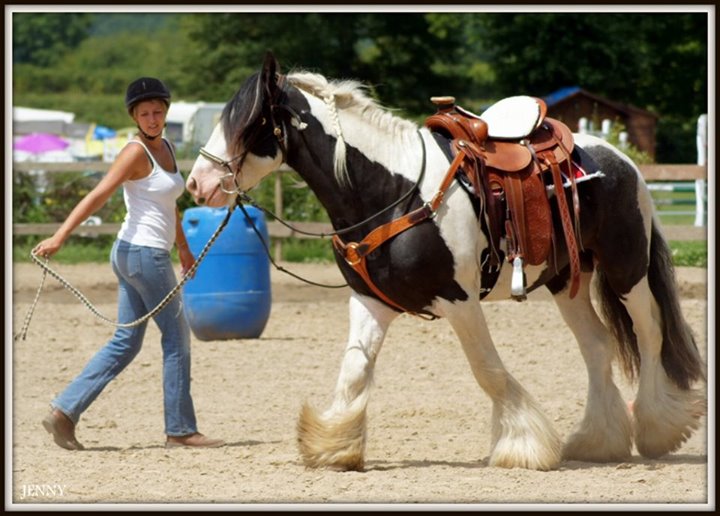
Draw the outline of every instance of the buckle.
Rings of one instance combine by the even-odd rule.
[[[353,267],[357,265],[362,261],[364,257],[359,254],[357,250],[359,246],[359,244],[355,242],[350,242],[352,243],[347,244],[345,248],[345,260],[349,265]],[[354,256],[354,258],[350,258],[350,250]]]

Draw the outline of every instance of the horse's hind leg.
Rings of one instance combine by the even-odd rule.
[[[598,139],[583,137],[587,144],[585,148],[606,174],[590,195],[596,198],[591,205],[598,210],[597,223],[590,247],[596,259],[599,301],[609,328],[615,334],[621,363],[631,379],[639,372],[638,391],[633,411],[635,445],[644,457],[658,457],[678,448],[697,427],[706,404],[703,393],[693,388],[694,382],[704,379],[704,368],[695,342],[682,313],[674,275],[671,252],[654,219],[653,201],[639,171],[625,155]]]
[[[554,298],[564,320],[575,336],[588,371],[588,394],[584,417],[578,428],[568,439],[563,450],[563,457],[568,460],[577,460],[595,462],[611,462],[624,460],[631,456],[632,442],[632,429],[628,409],[612,379],[612,365],[615,355],[615,348],[612,335],[599,318],[591,303],[590,288],[592,273],[584,272],[581,276],[581,286],[575,298],[570,300],[568,288],[554,294]]]
[[[559,464],[561,457],[561,443],[551,424],[533,399],[505,368],[494,346],[479,303],[471,301],[453,303],[440,301],[441,308],[461,341],[465,353],[477,382],[493,401],[491,450],[489,462],[491,466],[511,468],[516,467],[540,470],[554,469]]]
[[[663,343],[669,341],[663,337],[661,310],[652,293],[646,276],[622,300],[632,320],[633,330],[637,338],[640,369],[638,391],[633,410],[635,425],[635,444],[641,455],[650,458],[657,458],[679,448],[699,425],[699,418],[706,412],[706,403],[703,394],[699,391],[688,387],[684,388],[680,386],[669,377],[663,363],[662,351]],[[683,332],[682,328],[674,327],[668,331]]]
[[[350,300],[350,324],[348,341],[336,386],[333,403],[324,413],[319,414],[306,403],[302,408],[297,426],[299,448],[303,462],[308,467],[344,470],[362,470],[364,466],[364,452],[366,437],[366,409],[375,362],[389,326],[398,314],[377,300],[353,293]]]
[[[628,220],[627,233],[619,238],[610,229],[602,234],[598,267],[600,301],[616,335],[624,368],[631,378],[639,370],[638,392],[633,409],[635,445],[642,456],[656,458],[678,449],[699,425],[699,419],[707,407],[703,393],[693,388],[693,383],[704,378],[703,366],[692,334],[682,314],[674,274],[671,252],[653,220],[648,192],[640,189],[639,200],[644,211],[637,221]],[[634,235],[639,244],[634,247],[618,249],[616,241],[626,242],[631,241],[628,235]]]

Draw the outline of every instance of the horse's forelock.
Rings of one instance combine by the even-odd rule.
[[[222,113],[221,118],[226,141],[231,148],[228,149],[232,155],[237,153],[242,145],[243,135],[245,131],[260,115],[262,111],[263,92],[259,73],[255,73],[243,83],[241,87],[227,104]]]

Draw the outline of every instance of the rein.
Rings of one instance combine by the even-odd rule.
[[[48,265],[49,259],[46,258],[44,264],[35,253],[30,253],[31,259],[44,270],[43,277],[34,299],[27,313],[21,331],[13,338],[25,340],[27,331],[39,299],[47,274],[51,275],[80,300],[93,314],[104,322],[120,328],[135,327],[145,322],[165,308],[186,282],[193,276],[195,271],[207,254],[209,250],[226,226],[235,207],[234,204],[228,211],[225,217],[199,254],[197,259],[180,281],[153,310],[133,322],[125,323],[120,323],[109,318],[100,313],[96,307],[82,293]]]
[[[237,206],[239,206],[244,215],[259,239],[270,262],[277,270],[293,277],[308,284],[324,288],[343,288],[348,286],[347,283],[335,285],[330,285],[318,283],[300,276],[284,268],[276,263],[272,256],[267,243],[265,239],[256,226],[253,220],[247,212],[242,203],[240,203],[238,198]]]
[[[225,160],[209,152],[203,146],[199,150],[199,154],[210,161],[227,170],[226,174],[220,178],[220,189],[227,194],[235,194],[250,204],[273,218],[286,227],[299,234],[323,238],[346,234],[362,227],[382,215],[395,208],[411,197],[417,191],[425,176],[426,162],[426,147],[419,128],[417,132],[422,148],[422,160],[418,179],[413,187],[391,204],[362,221],[349,227],[326,233],[319,233],[304,231],[294,227],[283,220],[276,214],[260,206],[244,191],[240,189],[237,178],[252,142],[258,138],[257,133],[253,133],[248,137],[249,142],[244,145],[245,149],[242,153],[230,159]],[[283,162],[286,162],[287,150],[287,132],[284,123],[277,123],[273,115],[279,110],[283,110],[290,114],[291,120],[291,125],[301,132],[308,126],[293,108],[284,104],[276,103],[280,95],[275,95],[272,99],[269,107],[271,115],[272,133],[277,138],[283,157]],[[225,189],[222,181],[226,178],[232,178],[235,187],[233,190]],[[286,77],[280,74],[278,83],[280,91],[284,91]],[[234,171],[231,164],[235,162],[238,163]],[[263,118],[261,126],[268,122]]]
[[[365,260],[370,253],[390,238],[426,220],[434,218],[447,189],[454,178],[456,170],[465,157],[465,153],[460,153],[453,162],[435,196],[419,208],[372,230],[360,243],[354,242],[344,243],[340,236],[358,229],[398,206],[417,192],[424,178],[426,166],[426,145],[419,128],[417,132],[422,148],[422,159],[420,173],[417,181],[410,190],[386,207],[357,224],[327,233],[318,233],[300,230],[283,220],[275,214],[254,202],[247,193],[239,187],[238,176],[251,146],[246,141],[243,153],[228,160],[224,160],[203,148],[198,151],[202,156],[227,170],[227,174],[220,178],[220,187],[225,193],[237,195],[237,201],[256,234],[260,239],[271,262],[277,269],[307,283],[328,288],[339,288],[347,285],[332,286],[322,285],[309,281],[286,270],[276,264],[271,255],[264,239],[239,201],[245,200],[263,212],[273,217],[286,227],[301,234],[323,238],[331,236],[334,249],[361,278],[376,295],[387,304],[401,311],[424,318],[435,319],[435,314],[422,314],[407,310],[387,297],[373,282],[367,270]],[[277,139],[285,162],[287,155],[287,136],[284,122],[278,124],[273,115],[277,109],[285,109],[291,116],[291,125],[301,131],[308,127],[291,107],[276,103],[277,95],[271,99],[270,109],[273,134]],[[235,188],[231,190],[225,188],[222,182],[227,177],[232,178]],[[246,139],[254,141],[259,133],[253,133]],[[234,171],[230,163],[238,161]],[[262,125],[268,122],[263,117]]]
[[[296,233],[323,238],[340,236],[355,230],[363,226],[409,199],[418,189],[425,175],[426,163],[426,149],[424,141],[418,131],[422,147],[422,158],[421,171],[417,181],[412,188],[391,204],[380,211],[360,222],[349,227],[325,233],[310,232],[299,229],[284,220],[271,211],[259,205],[245,192],[238,192],[237,203],[243,213],[261,242],[267,256],[274,267],[279,271],[287,274],[299,280],[312,285],[325,288],[342,288],[348,286],[347,283],[338,285],[330,285],[317,283],[302,277],[278,265],[273,258],[266,241],[260,232],[240,201],[244,201],[276,220],[281,224]],[[201,148],[201,152],[206,158],[209,153]],[[210,154],[214,162],[220,159]]]
[[[417,191],[425,176],[426,162],[426,150],[425,143],[418,130],[422,147],[422,158],[420,174],[416,183],[405,193],[399,198],[383,209],[358,223],[348,227],[328,232],[311,232],[302,230],[293,226],[279,217],[271,211],[259,205],[245,192],[236,192],[240,198],[275,219],[281,224],[294,232],[305,235],[323,238],[343,235],[358,229],[362,227],[380,216],[395,208],[411,197]]]

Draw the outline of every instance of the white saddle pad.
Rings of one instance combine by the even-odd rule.
[[[521,139],[527,136],[536,129],[540,121],[541,110],[536,98],[528,96],[513,96],[501,100],[491,106],[478,117],[488,124],[488,133],[490,138],[511,139]]]

